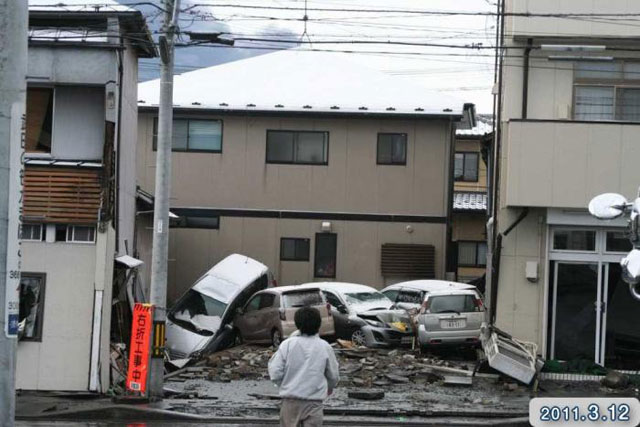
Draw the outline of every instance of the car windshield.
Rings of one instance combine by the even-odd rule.
[[[173,309],[169,316],[170,320],[189,330],[204,335],[213,335],[219,328],[227,306],[228,305],[218,300],[191,289],[179,302]]]
[[[443,295],[441,296],[432,296],[429,300],[429,309],[431,313],[454,313],[475,312],[479,310],[474,301],[474,297],[471,295]]]
[[[383,294],[379,292],[359,292],[355,293],[344,293],[346,303],[357,311],[381,309],[387,309],[393,304],[391,300]]]
[[[321,305],[323,302],[322,297],[319,290],[315,290],[311,291],[306,291],[290,292],[283,295],[284,304],[284,308],[290,308],[308,306]]]

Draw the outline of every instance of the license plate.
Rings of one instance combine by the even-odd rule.
[[[442,320],[441,319],[440,324],[443,329],[453,329],[464,328],[465,326],[465,320],[461,319],[456,319],[458,320]]]

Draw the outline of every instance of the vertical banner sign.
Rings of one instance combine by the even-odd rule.
[[[153,306],[149,304],[136,303],[134,306],[131,335],[131,342],[129,352],[129,359],[127,380],[126,384],[128,390],[145,394],[149,366],[150,346],[150,340],[153,322]]]
[[[16,338],[18,334],[19,312],[19,297],[21,258],[19,234],[21,217],[23,168],[22,159],[25,141],[25,120],[24,113],[25,105],[21,102],[17,102],[12,105],[11,116],[9,159],[10,163],[9,180],[9,191],[7,245],[7,276],[6,276],[4,333],[9,338]]]

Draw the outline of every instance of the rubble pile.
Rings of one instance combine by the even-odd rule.
[[[344,387],[371,388],[389,386],[395,384],[427,384],[444,380],[444,375],[471,376],[472,367],[462,362],[447,361],[409,350],[393,349],[372,349],[364,347],[355,347],[349,342],[340,341],[332,344],[340,366],[340,385]],[[198,368],[186,368],[171,375],[177,381],[195,378],[207,379],[211,381],[228,382],[233,380],[250,379],[268,379],[267,364],[276,350],[272,347],[263,347],[252,345],[242,345],[211,354],[198,363]]]

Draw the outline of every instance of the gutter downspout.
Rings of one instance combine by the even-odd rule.
[[[527,44],[524,51],[523,66],[523,78],[522,101],[522,119],[527,119],[528,99],[529,74],[530,62],[530,51],[531,53],[533,38],[527,39]]]
[[[445,259],[445,278],[447,273],[451,271],[455,272],[457,281],[457,269],[454,270],[452,250],[452,214],[454,186],[453,172],[455,157],[456,131],[455,124],[451,119],[449,123],[450,131],[450,139],[451,141],[449,155],[448,191],[446,211],[446,236]]]
[[[115,204],[114,208],[115,212],[115,219],[114,223],[115,233],[115,249],[116,253],[120,252],[119,230],[120,212],[119,206],[120,196],[120,175],[121,155],[120,151],[121,133],[122,106],[123,88],[123,55],[122,50],[117,50],[118,64],[118,106],[117,121],[116,144],[116,168],[115,173],[116,177],[115,200]],[[122,37],[121,40],[121,44],[123,49],[126,47],[122,44]],[[129,253],[128,248],[125,248],[128,255]]]

